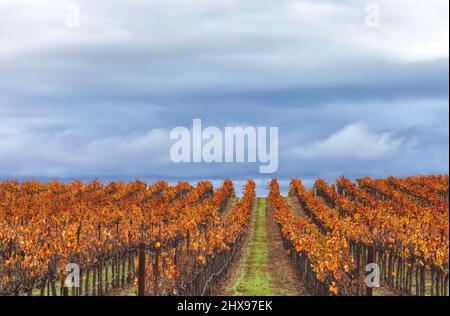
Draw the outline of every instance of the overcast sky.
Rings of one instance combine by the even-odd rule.
[[[177,126],[191,126],[193,118],[201,118],[205,126],[279,126],[279,169],[275,176],[286,182],[297,175],[309,183],[319,176],[331,181],[342,174],[352,178],[368,175],[376,177],[439,173],[449,173],[449,2],[445,0],[388,0],[372,1],[379,9],[379,28],[372,24],[376,11],[366,12],[369,1],[353,0],[126,0],[82,0],[70,2],[59,0],[0,0],[0,178],[74,179],[131,180],[137,177],[152,181],[156,179],[220,179],[227,176],[238,181],[257,177],[261,188],[266,187],[267,175],[258,175],[258,164],[175,164],[170,161],[170,130]],[[76,10],[72,4],[79,4],[80,24],[76,25]]]

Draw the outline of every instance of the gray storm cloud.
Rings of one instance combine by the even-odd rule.
[[[304,147],[294,148],[294,152],[299,159],[344,159],[367,160],[376,160],[383,158],[390,157],[397,153],[403,141],[402,139],[393,139],[389,133],[373,133],[366,125],[359,123],[355,123],[346,126],[331,135],[326,139],[309,144]]]
[[[2,0],[0,6],[0,177],[125,178],[143,177],[175,179],[179,177],[190,179],[232,177],[238,179],[258,176],[256,165],[175,165],[170,162],[168,132],[175,126],[189,126],[194,118],[202,118],[205,124],[220,127],[240,125],[276,126],[280,128],[280,167],[276,176],[286,179],[300,175],[308,181],[315,177],[332,178],[344,174],[354,177],[364,175],[381,176],[420,173],[448,173],[449,123],[448,85],[449,1],[378,0],[380,27],[372,28],[367,25],[366,3],[360,1],[298,0],[239,0],[217,1],[195,0],[110,1]],[[67,28],[68,8],[78,4],[80,11],[80,28]]]

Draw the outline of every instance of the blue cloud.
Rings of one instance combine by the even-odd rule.
[[[193,118],[202,118],[205,125],[222,127],[238,125],[276,126],[280,128],[280,170],[274,175],[284,180],[300,175],[310,184],[315,177],[323,177],[330,181],[341,175],[356,177],[367,175],[378,177],[424,173],[448,173],[449,156],[448,21],[448,1],[427,1],[427,11],[416,17],[423,2],[417,1],[407,6],[380,0],[382,28],[373,30],[366,27],[360,1],[263,1],[201,2],[188,6],[176,0],[168,12],[167,1],[130,1],[126,7],[119,1],[98,2],[80,1],[82,20],[81,29],[68,29],[63,25],[65,10],[58,1],[48,0],[36,4],[15,0],[0,3],[1,32],[0,40],[0,178],[91,178],[131,180],[135,178],[176,180],[182,179],[258,178],[263,191],[267,177],[258,174],[258,164],[210,164],[174,165],[169,158],[169,130],[176,126],[191,126]],[[364,150],[372,155],[374,159],[361,159]],[[26,16],[26,7],[35,15]],[[15,12],[16,19],[8,18]]]

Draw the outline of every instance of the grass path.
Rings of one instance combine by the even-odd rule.
[[[253,228],[251,239],[245,251],[240,270],[239,276],[232,286],[233,295],[239,296],[250,295],[260,296],[269,295],[273,292],[272,283],[272,277],[269,271],[269,250],[267,242],[267,236],[265,212],[265,200],[258,199],[258,204],[256,210],[253,214],[254,227]]]
[[[266,207],[266,200],[259,197],[256,209],[253,213],[250,228],[250,233],[248,242],[244,244],[243,254],[237,265],[237,272],[229,279],[224,291],[223,295],[242,296],[284,296],[305,295],[306,293],[290,264],[288,257],[285,255],[278,229],[268,213]]]

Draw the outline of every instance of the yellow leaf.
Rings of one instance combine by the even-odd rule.
[[[198,255],[198,259],[202,264],[206,264],[206,260],[204,256],[200,255],[199,257]]]

